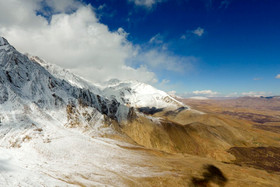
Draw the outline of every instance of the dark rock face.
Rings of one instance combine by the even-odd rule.
[[[144,113],[144,114],[148,114],[152,115],[159,112],[163,111],[163,108],[149,107],[142,107],[137,109],[139,110],[137,111]]]
[[[129,110],[127,117],[127,119],[131,122],[137,118],[137,115],[134,108],[132,106]]]
[[[171,115],[175,116],[176,115],[183,111],[188,109],[188,107],[179,107],[178,109],[174,110],[167,111],[164,115],[167,116]]]
[[[3,84],[0,83],[0,104],[2,104],[8,100],[9,96],[9,95],[6,88]]]
[[[9,45],[8,41],[3,37],[0,36],[0,46]]]

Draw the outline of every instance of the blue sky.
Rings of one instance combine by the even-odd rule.
[[[158,36],[158,42],[154,44],[160,46],[165,46],[164,52],[174,54],[178,56],[187,57],[192,56],[197,58],[191,70],[187,69],[186,72],[181,73],[163,70],[154,70],[160,79],[170,80],[169,85],[160,87],[167,89],[173,89],[179,92],[190,92],[194,90],[212,90],[223,94],[238,93],[254,91],[271,92],[271,94],[279,94],[280,80],[275,78],[280,71],[280,1],[274,0],[180,0],[170,0],[155,2],[154,6],[137,5],[132,2],[120,1],[103,1],[86,1],[97,8],[102,7],[97,12],[101,22],[107,25],[111,30],[115,30],[121,27],[129,34],[128,39],[135,44],[141,44],[142,47],[150,48],[149,42],[153,37]],[[202,31],[199,35],[194,32],[197,29]]]
[[[112,78],[127,79],[135,79],[151,84],[160,89],[187,97],[194,96],[239,96],[280,95],[280,1],[276,0],[34,0],[26,1],[18,0],[10,1],[0,0],[0,35],[6,37],[20,52],[27,52],[39,56],[51,63],[57,64],[93,82],[101,82]]]

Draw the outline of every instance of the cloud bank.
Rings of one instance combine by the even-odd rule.
[[[8,39],[10,43],[16,47],[20,52],[27,52],[41,57],[50,63],[54,63],[73,71],[84,78],[94,81],[101,81],[108,80],[112,78],[127,79],[134,79],[145,82],[156,82],[156,76],[153,72],[149,71],[146,66],[140,66],[136,68],[126,65],[126,61],[134,55],[135,47],[126,39],[127,33],[121,28],[113,32],[109,31],[107,26],[99,22],[91,6],[82,4],[76,1],[71,0],[53,1],[32,0],[28,1],[14,0],[8,1],[0,0],[0,34]],[[48,4],[47,6],[51,7],[48,12],[56,12],[49,21],[43,16],[47,14],[42,5],[44,2]],[[13,11],[17,11],[16,15]]]
[[[277,74],[279,75],[275,75],[277,76],[274,78],[279,79],[280,79],[280,74]]]
[[[95,82],[100,82],[115,78],[123,80],[130,79],[138,80],[143,82],[152,83],[158,82],[155,72],[159,70],[184,73],[192,69],[197,60],[195,57],[182,57],[169,53],[161,35],[157,34],[143,46],[135,45],[127,40],[128,33],[121,28],[115,31],[110,31],[108,27],[100,22],[94,11],[93,7],[76,0],[31,0],[27,1],[17,0],[9,0],[11,1],[0,0],[0,35],[8,39],[11,44],[15,46],[18,50],[24,53],[26,52],[40,57],[44,59],[48,62],[56,64],[73,72],[88,80]],[[161,2],[163,0],[135,0],[135,4],[149,7]]]
[[[212,97],[217,95],[220,93],[210,90],[197,90],[192,92],[194,93],[193,94],[200,95],[209,96],[207,97]]]
[[[226,96],[218,92],[210,90],[194,90],[196,91],[192,91],[183,93],[176,93],[176,95],[181,97],[184,98],[201,99],[207,99],[209,96],[209,98],[214,97],[224,97]]]
[[[257,97],[264,96],[266,96],[272,93],[268,93],[263,91],[251,91],[249,92],[245,92],[241,93],[242,96]]]

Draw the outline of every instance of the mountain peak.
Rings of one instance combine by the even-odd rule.
[[[8,41],[3,37],[0,36],[0,46],[9,45]]]

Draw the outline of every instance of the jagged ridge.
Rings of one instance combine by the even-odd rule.
[[[0,105],[16,97],[33,102],[42,108],[46,108],[66,106],[68,104],[78,103],[96,108],[99,112],[112,118],[120,120],[124,116],[120,116],[128,113],[128,108],[120,105],[118,101],[114,99],[109,100],[100,95],[94,93],[88,89],[75,87],[66,80],[55,77],[50,73],[47,70],[34,60],[30,60],[27,56],[20,53],[12,46],[8,42],[5,38],[0,37],[1,48],[0,49],[0,63],[1,67],[0,74]]]

